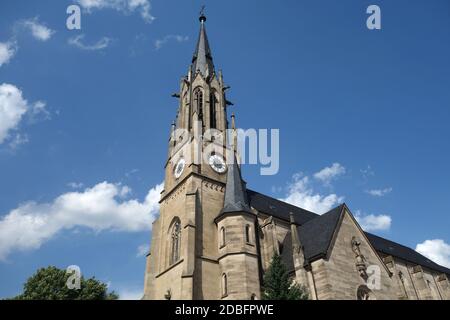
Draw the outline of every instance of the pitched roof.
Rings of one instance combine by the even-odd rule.
[[[250,206],[254,208],[260,212],[279,218],[283,220],[290,221],[289,219],[290,212],[294,213],[295,223],[300,225],[318,216],[317,214],[293,205],[287,203],[262,194],[251,190],[247,190],[248,199],[249,199]]]
[[[441,266],[427,258],[416,251],[410,248],[386,239],[380,237],[366,232],[367,237],[376,250],[381,252],[385,254],[400,258],[409,262],[416,264],[450,275],[450,269],[445,267]]]
[[[324,256],[326,255],[335,229],[341,213],[343,204],[322,215],[320,215],[251,190],[247,190],[250,206],[263,213],[280,219],[289,222],[289,212],[294,213],[294,220],[298,227],[298,231],[300,239],[304,248],[305,258],[309,260]],[[372,234],[365,232],[373,247],[378,251],[401,259],[416,264],[450,275],[450,269],[439,265],[412,249],[397,243]],[[291,240],[285,239],[283,247]],[[290,231],[287,236],[291,239]]]
[[[212,75],[214,71],[214,67],[212,55],[208,39],[206,32],[205,21],[206,21],[206,17],[202,15],[200,18],[201,23],[199,36],[196,48],[193,56],[192,63],[192,69],[195,73],[198,69],[202,74],[202,75],[206,77]]]
[[[304,254],[306,259],[310,261],[318,257],[326,255],[327,253],[339,220],[343,211],[344,205],[340,205],[326,213],[311,220],[302,225],[297,227],[298,232],[301,244],[303,245]]]

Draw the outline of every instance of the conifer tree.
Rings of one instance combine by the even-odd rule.
[[[286,267],[281,259],[280,255],[275,254],[272,259],[271,263],[264,276],[263,283],[264,290],[263,291],[263,300],[308,300],[308,295],[304,287],[298,284],[293,282],[287,271]]]

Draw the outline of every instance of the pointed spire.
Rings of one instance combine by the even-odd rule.
[[[232,163],[228,164],[227,180],[225,192],[224,208],[222,209],[221,214],[235,212],[245,212],[252,213],[248,202],[246,188],[241,176],[241,172],[237,162],[236,156],[233,151],[233,158]]]
[[[193,56],[192,63],[192,70],[195,74],[198,70],[205,77],[211,76],[214,72],[214,67],[213,60],[206,32],[205,21],[206,23],[206,16],[204,15],[203,8],[199,19],[201,24],[200,28],[200,32],[197,45]]]

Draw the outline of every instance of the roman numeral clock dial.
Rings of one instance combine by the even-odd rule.
[[[178,179],[182,174],[184,170],[186,162],[185,161],[182,157],[177,163],[174,170],[174,177]]]
[[[226,170],[226,165],[225,160],[221,156],[214,154],[215,155],[211,155],[209,159],[209,164],[214,171],[221,174],[225,172]]]

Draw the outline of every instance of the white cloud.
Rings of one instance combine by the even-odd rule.
[[[17,51],[17,46],[15,42],[0,42],[0,67],[3,65],[8,63]]]
[[[17,133],[12,139],[9,143],[10,148],[13,150],[17,149],[20,146],[29,142],[29,140],[28,135],[19,133]]]
[[[130,187],[126,186],[122,186],[119,195],[120,198],[125,198],[131,194],[132,193],[132,189]]]
[[[334,193],[326,194],[322,194],[314,190],[312,181],[309,177],[300,173],[294,175],[292,181],[288,185],[288,191],[286,197],[279,199],[294,205],[319,214],[324,214],[344,201],[344,197]],[[358,222],[365,231],[380,231],[389,230],[393,219],[388,215],[384,214],[377,215],[371,214],[367,215],[357,210],[355,217]],[[313,175],[313,177],[328,186],[331,181],[341,175],[345,174],[346,170],[340,163],[335,163],[331,166],[323,169]],[[280,190],[272,187],[273,191]]]
[[[431,240],[427,240],[422,243],[418,243],[415,250],[436,263],[446,267],[450,269],[450,245],[445,242],[444,240],[440,239],[435,239]]]
[[[33,123],[44,120],[50,120],[51,116],[50,112],[46,109],[47,105],[45,102],[41,101],[37,101],[31,105],[28,113],[28,117],[30,122]]]
[[[139,246],[138,246],[137,250],[136,257],[141,257],[146,256],[150,249],[150,246],[147,244],[143,244]]]
[[[369,177],[374,176],[375,176],[375,173],[372,169],[370,165],[369,165],[365,168],[367,169],[361,169],[360,171],[362,176],[364,180],[368,180]]]
[[[8,136],[10,131],[16,129],[22,118],[29,108],[27,100],[24,99],[22,95],[22,91],[15,86],[10,84],[3,83],[0,87],[0,144],[4,142]]]
[[[389,193],[392,192],[393,189],[390,187],[389,188],[379,189],[366,190],[366,193],[371,194],[369,195],[380,197],[384,196]]]
[[[328,211],[337,205],[343,202],[344,198],[334,194],[322,195],[318,193],[315,193],[311,185],[310,180],[308,176],[302,176],[301,174],[297,174],[293,176],[293,180],[288,186],[288,194],[285,198],[281,200],[319,214],[322,214]]]
[[[122,289],[118,291],[119,299],[120,300],[141,300],[141,299],[143,296],[143,289]]]
[[[39,22],[37,17],[35,17],[35,18],[22,21],[22,25],[29,29],[31,32],[34,38],[41,41],[46,41],[50,39],[53,35],[55,31],[49,28],[42,23]]]
[[[30,202],[22,204],[5,215],[0,221],[0,260],[5,260],[11,252],[36,249],[56,235],[58,232],[76,227],[86,227],[98,232],[105,230],[131,232],[147,230],[151,229],[151,224],[159,210],[159,201],[162,184],[150,189],[144,201],[140,202],[134,199],[126,200],[121,199],[125,186],[103,182],[81,192],[70,192],[61,195],[49,203],[42,203]]]
[[[37,101],[37,102],[33,104],[32,109],[32,113],[36,115],[36,114],[40,114],[43,113],[48,116],[49,116],[49,112],[46,109],[46,103],[42,101]]]
[[[83,50],[93,51],[100,50],[107,48],[111,43],[112,39],[108,37],[104,37],[97,41],[96,43],[88,45],[83,43],[84,35],[85,34],[81,34],[70,38],[68,39],[68,43],[71,45]]]
[[[107,9],[111,9],[128,14],[136,11],[140,12],[141,16],[147,23],[151,23],[155,18],[150,14],[151,6],[149,0],[77,0],[78,3],[89,12],[94,10]]]
[[[383,214],[377,215],[372,214],[366,215],[362,213],[359,211],[357,211],[355,217],[355,218],[358,222],[363,230],[368,231],[384,231],[389,230],[392,222],[392,218],[388,215]]]
[[[156,40],[155,43],[155,49],[158,50],[162,48],[168,41],[173,40],[179,43],[184,42],[189,40],[189,37],[187,36],[175,35],[168,35],[164,37],[164,38]]]
[[[20,123],[24,115],[28,113],[33,117],[40,113],[44,113],[48,116],[49,114],[45,108],[46,104],[41,101],[31,104],[24,98],[21,90],[12,84],[4,83],[0,85],[0,144],[2,144],[6,139],[10,137],[12,131],[17,130]],[[16,135],[12,142],[16,146],[28,140],[28,138],[25,139],[25,135]]]
[[[139,171],[139,169],[135,169],[137,168],[133,169],[125,173],[125,175],[128,179],[129,178],[133,175],[137,174]]]
[[[67,184],[67,186],[73,189],[79,189],[83,188],[84,184],[80,182],[71,182]]]
[[[314,174],[314,178],[315,178],[321,181],[326,184],[330,184],[331,181],[339,176],[343,175],[346,171],[345,167],[344,167],[338,163],[333,163],[331,167],[326,167],[320,171]]]

